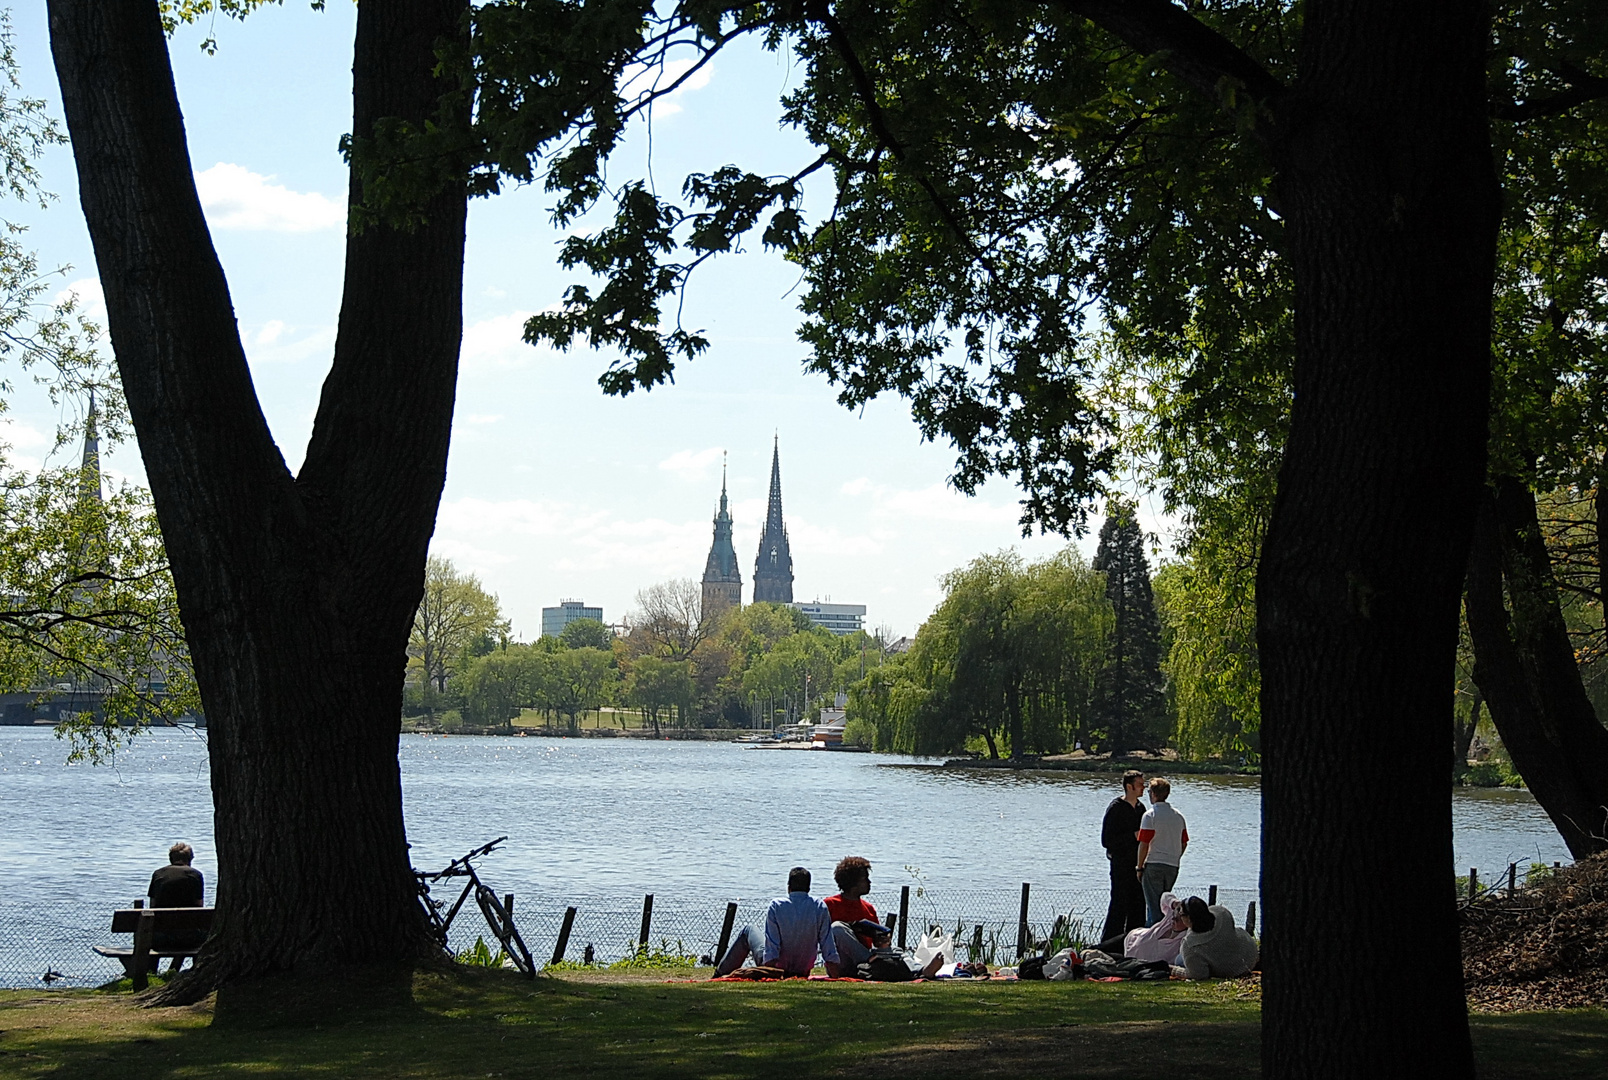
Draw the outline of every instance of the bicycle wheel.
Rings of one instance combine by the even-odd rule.
[[[481,884],[476,890],[476,901],[492,932],[502,944],[503,950],[518,970],[528,978],[535,978],[536,970],[532,956],[519,933],[510,915],[495,893]]]

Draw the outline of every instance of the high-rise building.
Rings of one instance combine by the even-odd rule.
[[[793,566],[783,517],[779,468],[779,442],[773,442],[773,457],[767,515],[759,546],[754,577],[753,601],[789,604],[793,601]]]
[[[742,603],[742,581],[732,538],[733,523],[728,507],[726,472],[723,464],[722,487],[718,510],[714,520],[713,539],[702,581],[702,610],[707,615],[719,610],[739,608]]]
[[[816,601],[811,603],[797,602],[790,605],[804,614],[812,624],[828,630],[837,636],[845,636],[863,630],[866,605],[840,604]]]
[[[603,619],[602,607],[587,607],[582,600],[564,599],[558,607],[542,607],[542,636],[560,636],[569,623],[579,619],[592,619],[601,623]]]

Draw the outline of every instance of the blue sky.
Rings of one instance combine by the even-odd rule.
[[[796,598],[867,604],[869,624],[912,634],[940,597],[939,577],[978,554],[1016,545],[1028,558],[1049,555],[1064,543],[1056,537],[1020,538],[1016,488],[997,480],[969,499],[945,485],[953,457],[948,445],[923,444],[901,400],[879,400],[857,415],[838,406],[825,379],[801,371],[806,349],[795,339],[797,270],[758,250],[708,264],[692,282],[683,319],[711,338],[709,353],[678,371],[675,384],[624,399],[606,398],[595,384],[609,357],[588,351],[559,354],[520,342],[523,319],[557,301],[574,276],[555,265],[559,237],[547,220],[551,197],[533,187],[472,204],[466,267],[464,352],[448,479],[432,550],[480,576],[527,640],[539,634],[539,608],[573,596],[602,606],[610,622],[627,613],[638,590],[661,580],[701,576],[726,451],[737,547],[748,597],[767,488],[772,434],[780,438],[784,502],[794,554]],[[218,55],[199,50],[204,29],[186,28],[170,43],[194,168],[265,413],[292,469],[299,465],[332,347],[340,299],[346,174],[336,144],[350,126],[350,66],[355,7],[337,0],[319,14],[294,0],[240,22],[217,22]],[[797,81],[784,59],[751,45],[721,54],[707,71],[654,113],[651,174],[660,189],[678,190],[684,175],[735,161],[755,170],[790,172],[812,159],[803,139],[778,127],[778,95]],[[61,200],[45,212],[10,206],[6,216],[26,223],[44,265],[72,264],[63,281],[95,308],[100,286],[77,200],[71,152],[61,147],[43,161],[45,183]],[[25,91],[61,115],[41,0],[11,14]],[[47,403],[20,384],[3,434],[18,465],[38,464],[57,419]],[[639,127],[615,160],[614,180],[641,174],[651,145]],[[142,480],[138,450],[130,443],[108,456],[108,472]]]

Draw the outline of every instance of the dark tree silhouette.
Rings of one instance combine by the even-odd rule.
[[[217,919],[194,972],[167,987],[168,1000],[196,999],[211,988],[277,969],[406,963],[431,951],[407,852],[398,764],[398,726],[408,635],[423,588],[426,553],[445,476],[459,350],[467,186],[460,180],[422,193],[414,226],[349,230],[342,306],[333,360],[300,473],[289,472],[255,395],[225,278],[199,204],[157,0],[52,0],[50,14],[52,46],[79,175],[81,200],[105,291],[109,331],[167,548],[208,725],[218,862]],[[389,0],[360,6],[354,50],[354,132],[362,136],[388,120],[423,124],[463,107],[452,80],[436,76],[438,43],[459,33],[468,0]]]
[[[1154,603],[1149,568],[1133,503],[1113,499],[1103,526],[1092,568],[1106,574],[1106,595],[1116,617],[1105,660],[1096,684],[1091,723],[1095,736],[1094,749],[1120,752],[1141,748],[1153,749],[1166,739],[1167,727],[1159,620]]]

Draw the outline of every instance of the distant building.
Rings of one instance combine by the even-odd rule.
[[[822,627],[839,636],[846,636],[862,630],[867,609],[865,605],[824,603],[818,601],[810,603],[798,602],[790,605],[804,614],[814,625]]]
[[[912,647],[914,643],[913,639],[907,636],[902,636],[884,646],[884,652],[888,654],[901,654],[908,653]]]
[[[773,460],[766,520],[759,545],[754,578],[753,601],[789,604],[793,602],[793,567],[786,528],[783,520],[779,468],[779,441],[773,444]]]
[[[718,510],[714,520],[714,535],[702,581],[702,610],[706,616],[719,610],[740,608],[742,601],[742,580],[732,539],[733,522],[728,507],[725,469],[723,465],[722,486]]]
[[[583,601],[564,599],[558,607],[543,607],[542,612],[542,636],[559,636],[570,622],[580,619],[592,619],[601,623],[603,619],[602,607],[587,607]]]

